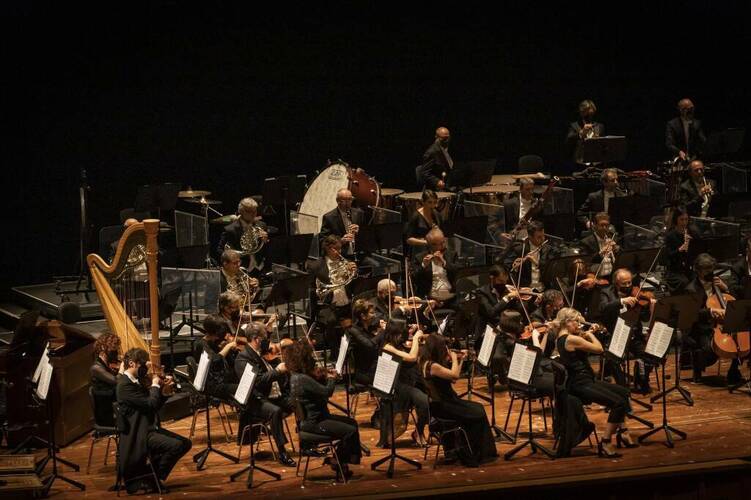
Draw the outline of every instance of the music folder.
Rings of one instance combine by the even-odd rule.
[[[247,363],[246,365],[239,383],[234,395],[234,399],[242,405],[246,405],[253,388],[256,377],[256,373],[250,363]]]
[[[376,370],[373,382],[373,388],[383,395],[390,396],[393,392],[400,367],[400,363],[387,353],[383,352],[378,358]]]
[[[540,349],[533,346],[528,346],[520,343],[516,343],[514,349],[507,377],[511,384],[525,389],[529,388],[532,384],[539,360]]]
[[[201,355],[194,380],[193,385],[197,391],[202,392],[204,389],[208,374],[209,364],[210,360],[207,352],[205,350]]]

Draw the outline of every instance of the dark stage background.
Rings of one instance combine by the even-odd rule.
[[[482,2],[461,11],[438,4],[424,5],[421,12],[406,12],[404,6],[383,4],[354,12],[333,5],[309,3],[268,15],[257,6],[241,8],[221,1],[187,9],[176,2],[129,2],[120,7],[46,7],[36,3],[6,8],[4,15],[4,104],[19,118],[8,120],[5,179],[7,229],[4,242],[2,293],[11,285],[48,281],[53,275],[77,272],[79,170],[85,167],[89,175],[93,245],[99,227],[118,222],[118,209],[132,206],[137,185],[169,181],[213,191],[228,213],[242,195],[259,193],[264,176],[313,172],[339,157],[377,177],[386,187],[413,187],[413,170],[438,125],[448,125],[453,135],[452,154],[455,159],[500,158],[501,171],[512,171],[520,154],[539,153],[556,172],[567,172],[567,156],[562,145],[567,122],[575,119],[578,101],[592,97],[609,133],[629,136],[628,169],[653,168],[668,157],[663,144],[665,122],[673,116],[677,99],[691,96],[707,129],[749,125],[748,51],[749,39],[746,17],[717,2],[702,8],[681,1],[668,5],[624,3],[613,13],[604,11],[611,3],[577,12],[516,7]]]

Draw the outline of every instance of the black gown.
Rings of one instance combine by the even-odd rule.
[[[98,356],[90,368],[92,394],[94,401],[94,414],[96,425],[114,427],[115,423],[113,409],[113,404],[116,400],[116,396],[115,392],[117,384],[117,378]]]

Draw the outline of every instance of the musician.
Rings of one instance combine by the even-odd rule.
[[[487,285],[477,288],[474,292],[478,300],[478,311],[477,320],[475,328],[475,337],[478,343],[477,348],[481,345],[481,340],[483,336],[487,325],[497,326],[504,311],[514,307],[519,296],[517,292],[508,290],[506,285],[510,283],[509,276],[507,269],[501,265],[492,265],[488,271],[489,277],[489,281]]]
[[[629,391],[626,387],[597,380],[589,362],[589,354],[602,355],[604,349],[598,338],[592,332],[581,330],[584,319],[579,312],[571,308],[562,308],[556,319],[561,325],[556,342],[560,362],[566,367],[568,374],[568,388],[570,393],[580,398],[584,403],[593,402],[609,408],[608,423],[598,447],[599,456],[607,458],[619,457],[612,446],[612,436],[615,432],[618,444],[624,444],[628,448],[639,446],[633,440],[624,426],[625,417],[630,410]]]
[[[223,292],[229,290],[234,292],[247,301],[252,301],[253,297],[259,286],[259,282],[257,278],[249,277],[243,270],[241,266],[241,256],[240,252],[230,249],[222,251],[221,258],[220,283],[220,291]],[[246,303],[245,306],[250,306],[250,303]]]
[[[621,189],[618,180],[618,173],[616,169],[609,168],[602,171],[601,176],[602,189],[589,193],[587,198],[577,212],[577,218],[582,226],[590,229],[592,224],[591,219],[592,215],[596,213],[609,211],[610,201],[613,198],[627,196],[627,191]]]
[[[401,309],[396,305],[395,300],[397,287],[395,282],[387,278],[384,278],[377,283],[377,294],[373,303],[376,319],[379,321],[388,321],[392,315],[401,315]]]
[[[118,336],[112,333],[104,333],[97,338],[94,347],[95,360],[90,369],[90,381],[94,403],[95,421],[96,425],[114,427],[115,423],[112,409],[112,405],[116,400],[117,375],[121,372],[122,365],[119,358],[119,352],[121,348],[121,342]]]
[[[333,270],[337,276],[344,268],[351,273],[356,272],[356,263],[345,260],[341,253],[342,241],[337,235],[330,234],[323,239],[322,244],[324,255],[316,261],[309,264],[308,271],[314,279],[317,293],[310,299],[315,306],[317,317],[317,321],[323,325],[325,329],[324,335],[328,348],[332,350],[332,355],[337,356],[341,335],[339,323],[342,318],[350,317],[351,310],[349,293],[346,286],[339,286],[327,289],[325,285],[332,285],[331,274]]]
[[[537,199],[534,195],[534,181],[529,178],[519,178],[519,195],[511,197],[503,202],[505,217],[506,230],[511,232],[524,217],[535,205]],[[526,228],[521,228],[517,234],[517,239],[523,239],[527,236],[527,232]],[[529,219],[533,219],[536,214],[531,214]]]
[[[694,118],[694,105],[690,99],[684,98],[679,101],[677,105],[679,116],[668,121],[666,127],[665,140],[665,144],[672,158],[678,158],[682,161],[687,161],[700,155],[706,141],[706,137],[702,129],[700,121]]]
[[[528,237],[523,240],[515,242],[507,255],[505,264],[509,267],[517,280],[517,287],[531,287],[541,292],[545,287],[542,281],[542,272],[551,254],[551,249],[547,246],[544,226],[542,222],[532,221],[527,227]],[[516,278],[519,274],[520,265],[521,269],[520,278]]]
[[[733,281],[733,285],[731,286],[732,292],[736,299],[751,299],[751,236],[746,238],[745,250],[745,254],[732,263],[731,270]]]
[[[679,185],[678,194],[680,204],[684,205],[691,216],[697,216],[706,217],[708,213],[712,195],[715,191],[715,184],[713,180],[709,180],[705,178],[705,166],[701,160],[694,160],[689,164],[688,173],[688,178]]]
[[[331,414],[328,409],[328,400],[334,393],[336,372],[323,373],[317,369],[312,347],[308,342],[296,342],[289,347],[285,354],[285,361],[291,373],[291,390],[293,396],[302,408],[304,417],[300,424],[300,430],[318,435],[330,436],[337,444],[335,457],[329,462],[332,469],[337,472],[337,481],[344,481],[352,476],[347,464],[359,464],[361,459],[361,449],[359,432],[357,422],[352,418]]]
[[[455,255],[447,255],[446,238],[440,228],[433,228],[427,233],[425,238],[428,244],[427,250],[415,256],[412,274],[412,278],[417,294],[422,297],[428,296],[436,301],[436,308],[453,308],[456,302],[455,283],[458,266],[454,263]]]
[[[418,362],[430,396],[430,411],[432,416],[457,421],[466,433],[471,449],[466,448],[461,438],[457,438],[455,433],[443,437],[447,456],[459,459],[464,466],[473,467],[494,460],[498,456],[486,413],[482,404],[461,399],[453,389],[453,385],[460,377],[462,366],[466,357],[466,351],[449,351],[444,336],[432,334],[427,336],[420,350]]]
[[[565,305],[565,299],[562,292],[553,288],[543,291],[538,307],[530,313],[530,319],[534,322],[545,323],[553,320],[556,318],[557,314]]]
[[[148,456],[160,482],[162,493],[167,492],[163,484],[179,459],[189,451],[192,445],[190,440],[160,427],[158,412],[168,397],[173,392],[174,382],[168,376],[163,383],[159,375],[153,374],[149,390],[140,381],[147,377],[150,364],[148,352],[140,348],[132,348],[126,352],[123,359],[124,371],[118,378],[116,395],[120,410],[120,437],[118,443],[120,459],[120,473],[125,482],[128,493],[134,493],[143,490],[154,493],[157,485],[152,484],[150,472],[146,462]]]
[[[439,200],[436,192],[430,189],[426,189],[422,191],[421,200],[421,205],[410,218],[405,227],[404,234],[407,244],[416,252],[424,250],[427,245],[426,236],[429,231],[434,228],[440,227],[443,222],[442,218],[436,209]]]
[[[375,315],[373,304],[363,299],[359,299],[354,302],[352,309],[352,318],[350,322],[345,318],[342,322],[349,340],[351,353],[355,368],[354,373],[354,381],[360,384],[367,385],[372,384],[376,368],[378,353],[381,347],[383,336],[379,328],[379,323]]]
[[[450,131],[445,127],[438,127],[435,133],[435,140],[428,148],[423,155],[421,166],[416,167],[417,186],[419,190],[426,188],[435,191],[441,191],[446,190],[446,177],[453,167],[454,163],[449,153],[448,148],[450,140]]]
[[[337,207],[323,215],[322,226],[319,234],[319,238],[324,239],[330,235],[337,235],[341,240],[343,249],[342,253],[347,256],[353,256],[355,249],[354,244],[359,227],[365,223],[365,216],[361,209],[352,207],[353,197],[352,192],[345,188],[343,188],[337,191],[336,197]]]
[[[686,287],[691,281],[693,277],[689,255],[690,241],[699,238],[698,232],[689,223],[690,219],[687,209],[679,206],[673,208],[671,216],[671,228],[665,235],[666,270],[664,278],[669,291],[673,295],[683,293]]]
[[[585,255],[591,255],[592,272],[595,272],[597,278],[609,279],[612,272],[616,257],[620,249],[615,235],[611,232],[610,217],[606,212],[598,212],[594,218],[594,224],[592,227],[592,234],[582,239],[580,243],[582,250]]]
[[[566,143],[576,163],[583,164],[583,159],[581,156],[581,146],[587,139],[604,136],[605,132],[605,128],[604,124],[594,121],[594,117],[597,110],[595,103],[588,99],[583,101],[579,105],[579,120],[569,123],[566,139]]]
[[[294,466],[295,462],[286,452],[285,445],[287,441],[283,428],[284,417],[293,412],[293,405],[289,397],[282,393],[281,387],[288,375],[285,363],[279,363],[276,367],[272,367],[263,357],[269,350],[269,341],[265,327],[253,322],[247,329],[246,333],[248,342],[244,349],[238,354],[234,364],[235,375],[239,381],[248,363],[253,367],[256,377],[252,392],[247,404],[246,409],[241,415],[240,428],[242,429],[253,420],[269,422],[272,436],[275,441],[278,452],[278,460],[280,464],[287,466]],[[238,440],[242,436],[238,432]]]
[[[258,206],[257,202],[251,197],[246,197],[241,200],[238,205],[237,212],[239,216],[235,221],[224,227],[217,249],[217,254],[222,255],[225,250],[232,249],[242,253],[243,258],[247,259],[247,268],[249,273],[258,278],[264,266],[264,259],[262,253],[250,254],[244,254],[245,250],[242,246],[241,242],[243,234],[247,231],[257,231],[257,237],[264,242],[267,242],[269,238],[267,225],[257,217]]]
[[[233,396],[237,388],[238,382],[234,372],[234,363],[238,350],[238,344],[234,339],[234,331],[231,335],[226,322],[219,318],[209,315],[203,321],[204,336],[195,343],[193,353],[194,358],[198,363],[204,351],[209,357],[209,368],[205,388],[206,393],[226,400]]]

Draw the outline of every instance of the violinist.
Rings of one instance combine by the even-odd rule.
[[[691,261],[689,251],[692,240],[698,239],[698,233],[689,223],[689,214],[685,207],[678,206],[673,208],[671,216],[671,229],[666,233],[665,238],[666,266],[665,281],[672,296],[683,292],[692,279]]]
[[[233,340],[234,334],[228,330],[226,322],[209,314],[203,321],[204,336],[195,343],[193,356],[196,362],[200,361],[201,355],[205,352],[209,358],[209,368],[205,388],[205,393],[224,399],[228,399],[233,396],[237,388],[238,382],[233,369],[235,358],[239,349],[238,342]],[[245,340],[243,336],[237,339]]]
[[[515,227],[535,205],[538,198],[534,196],[534,189],[535,185],[533,180],[529,178],[524,177],[519,179],[519,195],[510,197],[503,202],[504,207],[506,227],[510,229]],[[527,237],[527,232],[526,228],[522,228],[517,232],[516,239],[523,239]],[[538,214],[531,214],[530,219],[535,220],[532,218]]]
[[[476,345],[475,348],[479,349],[487,325],[497,326],[501,318],[502,313],[506,310],[514,307],[515,301],[519,295],[516,291],[510,291],[506,286],[510,281],[507,269],[501,265],[493,265],[489,270],[489,284],[475,289],[475,294],[479,301],[478,306],[478,313],[475,330]]]
[[[527,226],[528,237],[521,241],[515,242],[508,254],[504,263],[510,269],[519,287],[530,287],[541,292],[545,287],[542,281],[542,272],[550,255],[551,249],[546,243],[545,229],[543,223],[538,221],[533,221]],[[520,279],[517,278],[521,267]]]
[[[559,310],[564,307],[565,299],[562,292],[551,288],[542,293],[540,302],[537,308],[529,314],[533,323],[536,322],[542,324],[554,320]]]
[[[421,205],[410,218],[405,227],[404,236],[407,243],[415,252],[419,252],[425,249],[428,244],[426,238],[427,233],[434,227],[440,227],[443,222],[441,215],[436,209],[439,201],[438,196],[434,190],[426,189],[422,191],[421,200]]]
[[[700,160],[694,160],[689,164],[688,173],[688,178],[679,185],[678,192],[679,202],[686,207],[689,215],[694,216],[707,217],[712,197],[716,190],[715,181],[706,179],[704,163]]]
[[[731,287],[733,294],[736,299],[751,299],[751,236],[746,238],[744,248],[745,250],[744,255],[737,259],[732,263],[731,268],[733,283]]]
[[[358,384],[368,385],[372,384],[376,368],[377,360],[382,341],[383,334],[379,330],[379,323],[376,319],[373,304],[363,299],[358,299],[352,304],[352,321],[342,320],[342,326],[349,339],[354,367],[354,379]]]
[[[557,311],[549,321],[539,322],[534,320],[531,324],[521,327],[521,316],[514,316],[515,321],[510,322],[505,315],[502,319],[501,328],[506,333],[513,333],[520,332],[515,336],[520,339],[519,342],[539,348],[542,353],[533,384],[539,394],[552,397],[555,395],[555,377],[552,365],[552,359],[555,354],[556,323]],[[510,358],[513,353],[514,345],[507,345],[507,351]]]
[[[116,401],[115,392],[117,384],[117,375],[122,372],[122,366],[119,357],[119,352],[121,348],[121,342],[118,336],[112,333],[104,333],[98,337],[94,345],[95,360],[90,369],[90,381],[94,403],[95,422],[99,425],[111,427],[115,426],[112,404]]]
[[[142,379],[147,378],[150,364],[148,352],[140,348],[132,348],[126,352],[123,359],[124,371],[118,378],[116,393],[122,419],[120,437],[118,441],[120,474],[124,480],[128,493],[132,494],[140,491],[153,492],[157,491],[157,485],[153,484],[147,461],[148,456],[160,483],[161,493],[168,491],[163,484],[174,466],[190,449],[192,445],[190,440],[160,427],[158,412],[174,388],[174,383],[169,376],[164,381],[155,373],[151,378],[151,383],[148,389],[142,384]]]
[[[286,439],[283,429],[283,421],[286,415],[292,413],[293,407],[292,402],[288,396],[283,393],[281,388],[288,375],[285,363],[280,363],[274,368],[263,356],[268,352],[270,343],[264,326],[257,323],[251,323],[246,331],[248,342],[244,349],[237,355],[234,366],[236,377],[240,380],[247,364],[251,364],[256,374],[256,378],[251,395],[246,406],[246,411],[241,414],[240,419],[241,430],[253,420],[269,422],[272,436],[277,446],[279,463],[286,466],[294,466],[295,462],[287,453],[285,449]],[[238,441],[242,434],[238,433]]]
[[[425,235],[428,246],[426,251],[415,256],[412,277],[418,295],[423,297],[427,296],[436,301],[436,308],[453,308],[456,303],[456,292],[455,283],[458,266],[454,263],[455,255],[449,254],[446,245],[446,238],[440,228],[433,228]]]
[[[596,274],[591,279],[592,282],[599,278],[605,279],[609,279],[612,272],[616,256],[620,250],[618,243],[615,236],[610,230],[610,216],[605,212],[598,212],[594,218],[594,224],[592,227],[592,234],[582,239],[580,243],[583,251],[587,255],[591,255],[592,271]]]
[[[396,300],[396,292],[397,290],[396,283],[388,278],[384,278],[377,283],[377,294],[374,303],[374,309],[377,321],[386,321],[395,315],[401,316],[401,311],[397,305]]]
[[[572,302],[572,306],[579,311],[586,317],[592,320],[599,318],[599,305],[601,288],[610,285],[610,281],[604,278],[596,277],[596,272],[590,272],[590,267],[583,259],[579,258],[572,262],[569,268],[567,276],[560,280],[560,286],[563,292]]]
[[[592,215],[601,212],[609,213],[610,200],[613,198],[627,196],[627,192],[620,188],[618,178],[618,171],[613,168],[603,169],[601,176],[602,189],[589,193],[587,198],[577,212],[577,217],[581,225],[587,229],[590,229],[592,225],[591,219]]]

